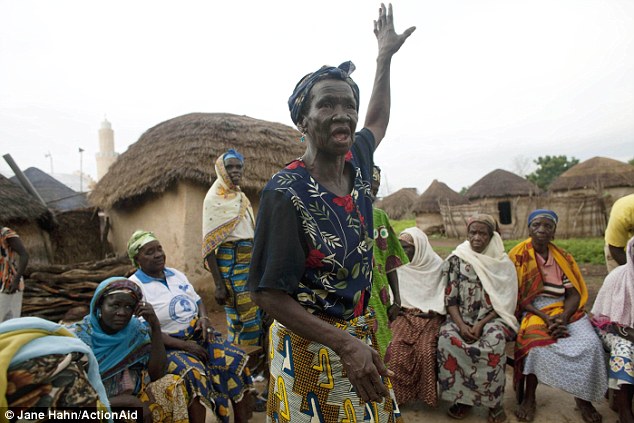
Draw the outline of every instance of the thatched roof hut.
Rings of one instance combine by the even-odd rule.
[[[385,211],[391,219],[397,220],[406,219],[413,217],[412,207],[418,196],[416,188],[403,188],[387,196],[376,202],[375,206]]]
[[[2,205],[0,208],[0,221],[8,225],[13,222],[43,222],[48,220],[49,212],[45,206],[36,200],[21,187],[12,182],[7,178],[0,174],[0,197],[2,200]]]
[[[568,170],[555,179],[549,187],[550,191],[574,190],[578,189],[593,188],[599,186],[603,188],[620,187],[634,187],[634,166],[614,159],[603,157],[595,157],[579,163]]]
[[[444,183],[434,179],[428,188],[419,196],[414,205],[413,210],[415,214],[430,213],[440,213],[440,203],[445,204],[454,205],[465,204],[469,202],[465,197],[451,189],[451,188]]]
[[[300,133],[291,127],[278,123],[269,122],[248,117],[222,113],[192,113],[165,121],[149,129],[112,164],[107,173],[97,184],[90,196],[91,203],[103,208],[124,207],[139,203],[148,197],[160,195],[179,182],[186,181],[209,187],[215,178],[214,163],[218,156],[230,148],[236,148],[246,159],[244,176],[241,187],[250,197],[257,195],[275,172],[281,169],[285,163],[302,154],[305,148],[299,141]]]
[[[533,196],[540,193],[540,189],[533,183],[511,172],[501,169],[497,169],[484,176],[472,185],[464,195],[470,200],[476,199],[506,197],[525,196]]]
[[[125,254],[128,238],[137,229],[152,230],[161,241],[168,258],[167,264],[184,272],[204,299],[208,308],[217,308],[213,299],[213,284],[210,275],[203,269],[201,253],[203,200],[215,177],[214,164],[218,156],[233,147],[245,156],[244,176],[241,187],[257,210],[260,192],[271,176],[287,163],[302,154],[306,147],[299,142],[300,133],[289,126],[242,116],[220,113],[192,113],[168,120],[149,129],[114,162],[89,196],[90,201],[103,209],[111,224],[109,239],[116,253]]]

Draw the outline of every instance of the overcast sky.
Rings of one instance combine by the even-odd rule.
[[[292,125],[286,102],[298,78],[322,65],[352,60],[358,66],[353,76],[361,88],[361,120],[369,98],[375,67],[376,41],[372,31],[379,4],[366,0],[260,1],[135,1],[0,0],[0,154],[10,153],[22,169],[34,166],[50,172],[49,150],[56,173],[73,173],[79,169],[79,147],[83,148],[83,170],[96,178],[97,131],[104,116],[113,124],[116,150],[123,153],[145,130],[165,120],[191,112],[228,112]],[[392,116],[386,137],[374,158],[384,171],[383,194],[405,187],[417,187],[421,193],[436,178],[458,191],[496,168],[517,171],[539,156],[564,154],[583,160],[599,155],[625,161],[634,157],[634,2],[630,0],[405,0],[393,2],[397,32],[415,24],[417,29],[392,61]],[[7,176],[13,175],[4,160],[0,160],[0,171]]]

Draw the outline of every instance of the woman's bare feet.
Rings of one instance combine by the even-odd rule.
[[[591,402],[584,400],[575,397],[575,400],[577,407],[580,411],[584,422],[589,423],[602,423],[602,416],[594,407]]]
[[[515,411],[515,414],[519,421],[526,422],[531,422],[534,420],[536,412],[536,404],[534,398],[525,398]]]

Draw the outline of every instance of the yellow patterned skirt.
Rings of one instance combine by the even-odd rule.
[[[390,398],[379,402],[366,403],[359,398],[348,378],[343,375],[343,365],[339,356],[326,346],[300,337],[275,320],[270,329],[270,370],[269,393],[267,408],[267,420],[282,423],[291,422],[342,422],[349,423],[367,421],[390,423],[402,421],[389,378],[382,378],[390,392]],[[364,316],[347,321],[335,319],[330,317],[318,316],[323,320],[344,330],[376,349],[375,336],[371,329],[374,318]]]

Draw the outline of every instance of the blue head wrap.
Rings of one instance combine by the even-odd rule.
[[[528,226],[529,224],[529,227],[533,220],[537,219],[538,218],[547,218],[551,220],[557,225],[558,221],[558,217],[556,213],[554,211],[546,209],[537,209],[530,213],[528,217]]]
[[[243,165],[244,161],[244,158],[240,153],[233,149],[229,149],[223,156],[223,161],[224,161],[231,158],[235,158],[239,160]]]
[[[313,86],[319,81],[326,78],[336,79],[345,81],[351,86],[356,102],[356,110],[359,111],[359,89],[356,83],[349,76],[355,69],[354,65],[350,60],[341,64],[337,67],[323,66],[318,70],[303,77],[297,84],[292,94],[289,98],[288,103],[292,121],[297,125],[299,117],[309,93]]]
[[[147,363],[149,357],[150,331],[148,326],[133,315],[126,327],[114,334],[108,334],[104,332],[99,322],[99,314],[103,298],[112,292],[122,290],[128,291],[138,302],[142,297],[142,290],[133,282],[121,277],[111,277],[101,282],[96,289],[90,304],[90,314],[84,317],[82,321],[72,325],[76,336],[92,348],[98,362],[101,375],[104,380],[124,370],[131,365],[137,362]]]

